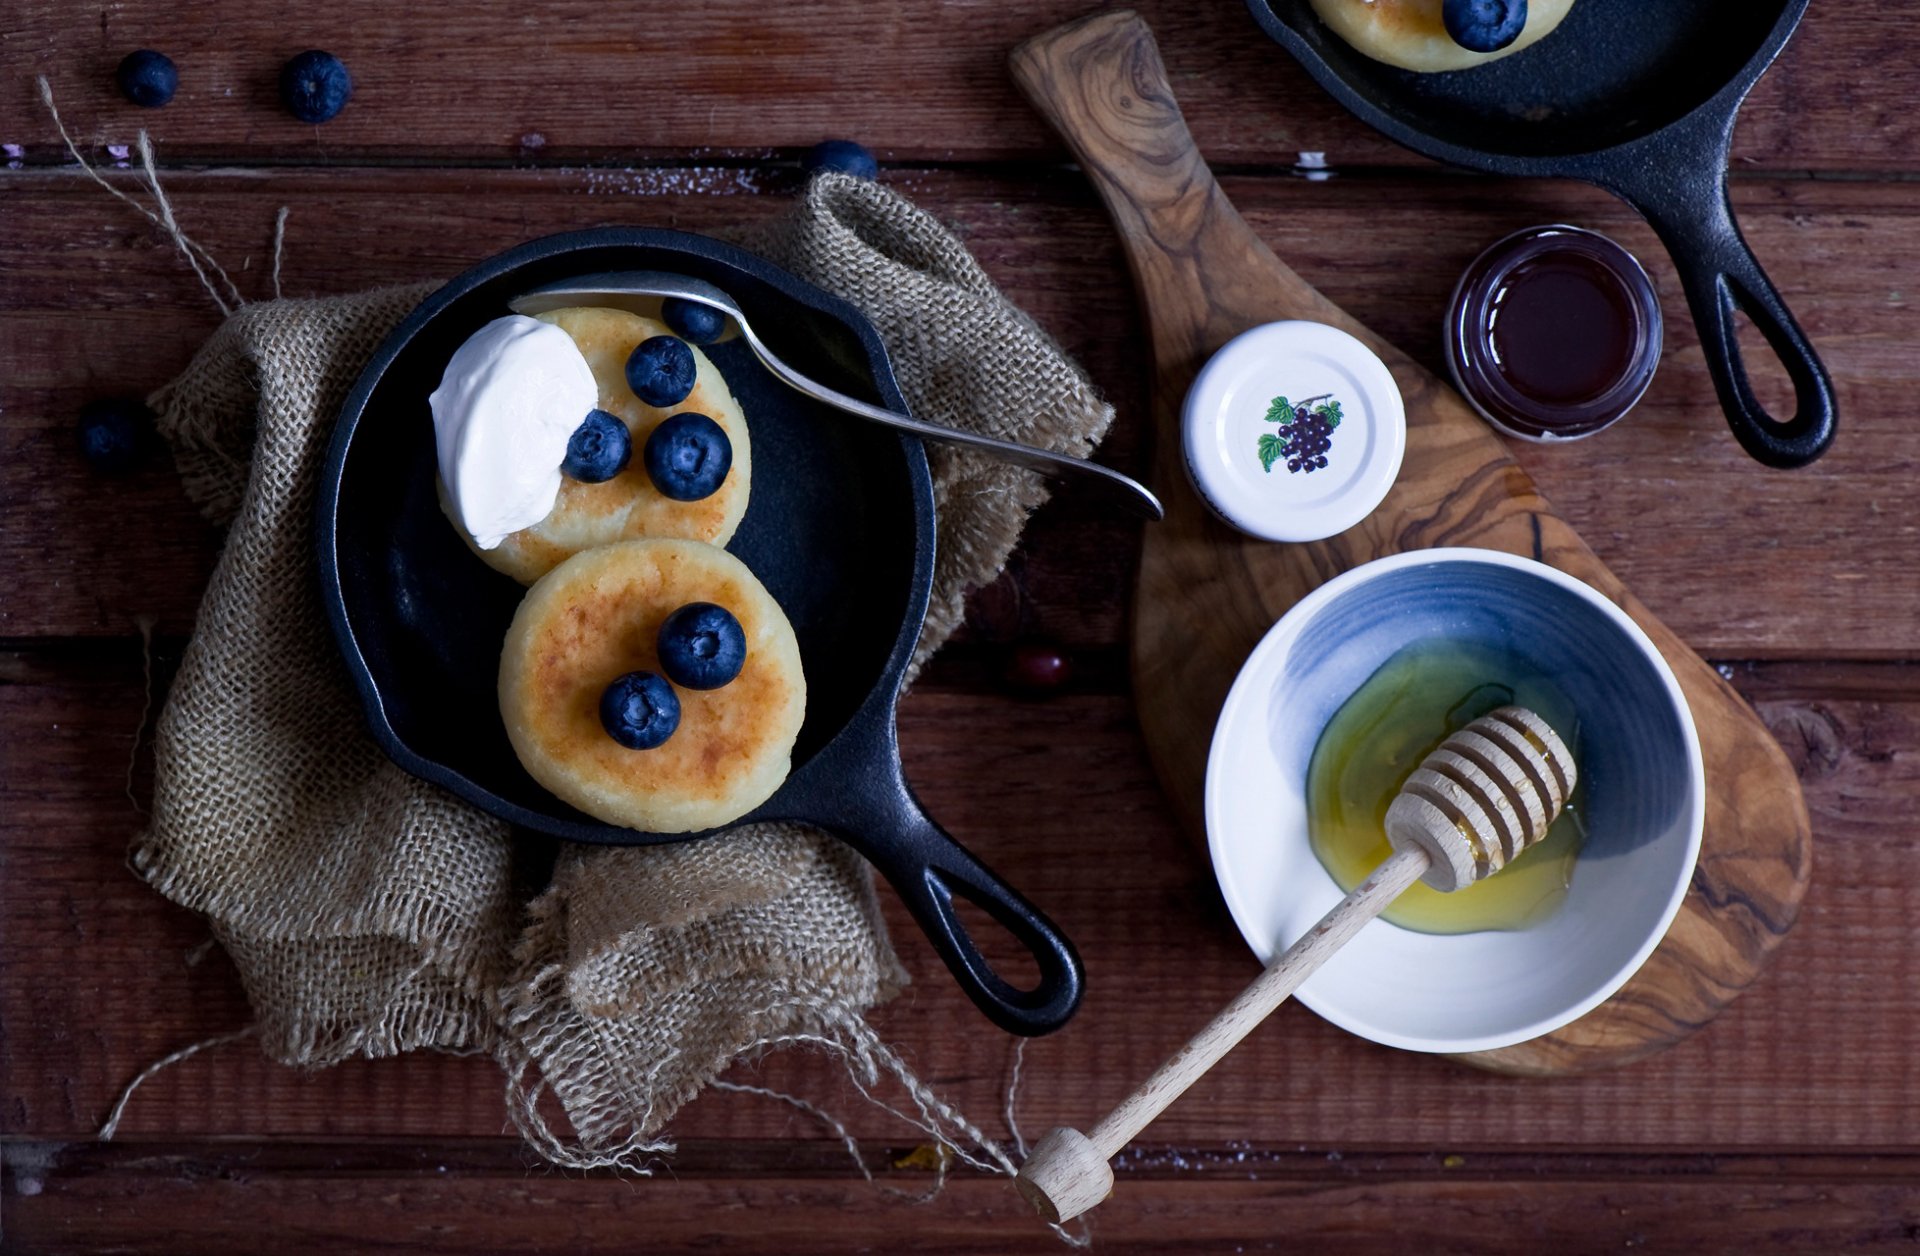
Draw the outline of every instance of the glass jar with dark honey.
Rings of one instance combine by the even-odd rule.
[[[1461,394],[1495,427],[1514,436],[1545,441],[1572,439],[1596,433],[1624,416],[1645,393],[1660,359],[1663,324],[1658,300],[1646,272],[1629,252],[1602,234],[1558,223],[1526,229],[1495,243],[1470,265],[1454,291],[1445,330],[1448,365]]]

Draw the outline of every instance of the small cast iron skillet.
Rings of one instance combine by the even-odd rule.
[[[1308,0],[1247,0],[1253,16],[1334,98],[1391,138],[1429,157],[1503,175],[1578,178],[1607,188],[1641,212],[1666,244],[1682,279],[1718,395],[1734,435],[1753,457],[1776,468],[1806,465],[1825,451],[1835,435],[1836,407],[1831,383],[1819,358],[1741,236],[1728,200],[1724,175],[1738,106],[1796,28],[1808,0],[1578,0],[1558,30],[1524,52],[1468,70],[1426,75],[1385,65],[1359,54],[1319,21]],[[1796,413],[1787,421],[1772,420],[1755,398],[1740,357],[1734,311],[1749,315],[1785,365],[1796,392]]]
[[[604,824],[560,802],[525,773],[510,746],[496,703],[500,645],[524,590],[474,557],[438,507],[430,395],[454,350],[479,326],[508,313],[509,299],[540,284],[590,273],[628,269],[675,271],[711,281],[733,295],[775,351],[841,391],[904,411],[881,341],[854,308],[747,252],[699,236],[666,230],[602,229],[538,239],[482,263],[433,294],[393,332],[372,359],[343,407],[323,472],[316,528],[323,599],[377,743],[402,767],[515,824],[578,842],[631,845],[694,840],[712,833],[646,833]],[[992,1021],[1030,1036],[1060,1028],[1079,1004],[1084,976],[1074,948],[1046,917],[967,852],[928,817],[901,775],[895,724],[897,696],[926,613],[934,564],[935,520],[927,459],[919,440],[826,409],[775,381],[737,339],[709,349],[750,420],[754,476],[750,506],[729,548],[755,571],[794,623],[806,673],[809,701],[788,781],[746,820],[799,820],[833,832],[874,863],[895,888],[965,990]],[[955,895],[981,907],[1032,952],[1041,973],[1037,987],[1018,990],[995,972],[955,914]]]

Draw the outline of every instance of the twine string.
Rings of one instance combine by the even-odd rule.
[[[256,1031],[256,1026],[248,1025],[242,1029],[208,1038],[171,1053],[149,1065],[133,1078],[122,1090],[97,1136],[100,1142],[108,1142],[114,1138],[133,1094],[147,1081],[160,1072],[201,1052],[252,1036]]]
[[[154,195],[159,211],[147,207],[106,180],[86,158],[64,124],[56,106],[49,81],[43,74],[37,77],[39,95],[69,155],[86,175],[110,194],[132,208],[165,233],[186,259],[205,290],[225,316],[245,302],[227,273],[209,253],[180,229],[169,201],[160,188],[154,163],[151,141],[144,129],[139,133],[138,142],[145,182]],[[225,296],[214,284],[208,273],[209,269],[220,277],[226,288]]]

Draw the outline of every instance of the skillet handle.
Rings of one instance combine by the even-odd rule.
[[[890,882],[962,988],[989,1019],[1008,1032],[1035,1037],[1061,1028],[1076,1010],[1084,990],[1084,972],[1075,948],[1048,918],[965,849],[929,817],[898,770],[897,744],[889,744],[879,761],[895,765],[891,773],[880,772],[871,785],[847,781],[835,801],[839,814],[825,825],[868,859]],[[1018,989],[995,972],[954,910],[956,896],[981,908],[1025,947],[1039,966],[1039,983],[1031,989]],[[893,743],[891,723],[888,719],[886,742]]]
[[[1728,199],[1723,158],[1694,176],[1615,189],[1642,211],[1666,245],[1681,278],[1715,388],[1735,437],[1756,460],[1776,468],[1802,467],[1818,458],[1830,446],[1836,431],[1837,410],[1832,383],[1823,364],[1741,234]],[[1795,389],[1796,413],[1781,422],[1771,417],[1755,397],[1742,361],[1735,320],[1736,310],[1748,314],[1786,369]]]

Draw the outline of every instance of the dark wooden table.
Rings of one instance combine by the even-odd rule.
[[[31,84],[46,73],[78,141],[100,161],[150,127],[182,222],[255,298],[268,295],[274,212],[289,207],[282,284],[292,296],[443,276],[530,235],[601,223],[729,227],[779,212],[806,144],[849,135],[880,153],[886,182],[951,221],[1006,290],[1087,365],[1121,413],[1104,457],[1143,466],[1144,353],[1125,274],[1101,207],[1013,92],[1002,67],[1013,42],[1084,12],[1084,0],[980,4],[398,5],[352,0],[297,9],[224,0],[95,8],[21,0],[0,16],[0,143],[0,285],[0,1234],[17,1252],[342,1250],[1057,1250],[1003,1180],[962,1175],[927,1206],[902,1203],[854,1174],[838,1141],[800,1114],[749,1095],[709,1093],[684,1110],[670,1171],[644,1181],[549,1171],[505,1132],[501,1077],[488,1061],[422,1055],[299,1074],[227,1045],[160,1074],[135,1099],[116,1142],[93,1141],[117,1091],[148,1061],[248,1021],[237,979],[198,919],[151,893],[122,866],[150,769],[126,770],[143,714],[142,623],[152,623],[159,685],[179,652],[219,543],[163,461],[123,481],[89,475],[71,435],[83,401],[156,387],[178,369],[218,316],[170,245],[68,164]],[[1920,20],[1894,6],[1820,3],[1743,114],[1733,195],[1749,236],[1831,366],[1844,408],[1839,443],[1813,470],[1770,473],[1740,454],[1722,425],[1672,273],[1646,227],[1607,196],[1576,185],[1497,182],[1438,169],[1383,142],[1310,87],[1236,5],[1147,2],[1195,134],[1253,224],[1311,283],[1434,366],[1443,300],[1464,262],[1510,228],[1562,218],[1612,232],[1651,262],[1671,319],[1666,361],[1641,409],[1600,440],[1516,455],[1603,559],[1757,706],[1799,766],[1816,833],[1815,881],[1797,926],[1765,977],[1705,1031],[1644,1064],[1584,1078],[1520,1082],[1366,1044],[1290,1006],[1154,1127],[1093,1224],[1102,1251],[1912,1251],[1920,1242],[1920,667],[1920,207]],[[1061,922],[1085,952],[1091,987],[1076,1023],[1027,1050],[1019,1119],[1029,1133],[1100,1114],[1255,971],[1193,846],[1174,826],[1145,761],[1130,706],[1122,641],[1137,529],[1069,490],[1039,514],[1006,577],[973,597],[968,623],[903,707],[907,771],[937,815]],[[917,984],[875,1021],[940,1091],[997,1132],[1013,1051],[968,1006],[891,900],[890,921]],[[731,1076],[819,1097],[846,1120],[890,1185],[923,1187],[924,1169],[889,1165],[918,1139],[850,1094],[828,1062],[792,1053]],[[271,99],[280,60],[315,45],[336,50],[357,76],[354,103],[326,127],[297,126]],[[1032,636],[1064,642],[1078,665],[1073,688],[1046,702],[1015,698],[998,681],[1008,643]],[[181,97],[157,113],[118,102],[110,71],[135,46],[165,49],[182,67]],[[1309,153],[1324,153],[1332,179],[1301,177]]]

